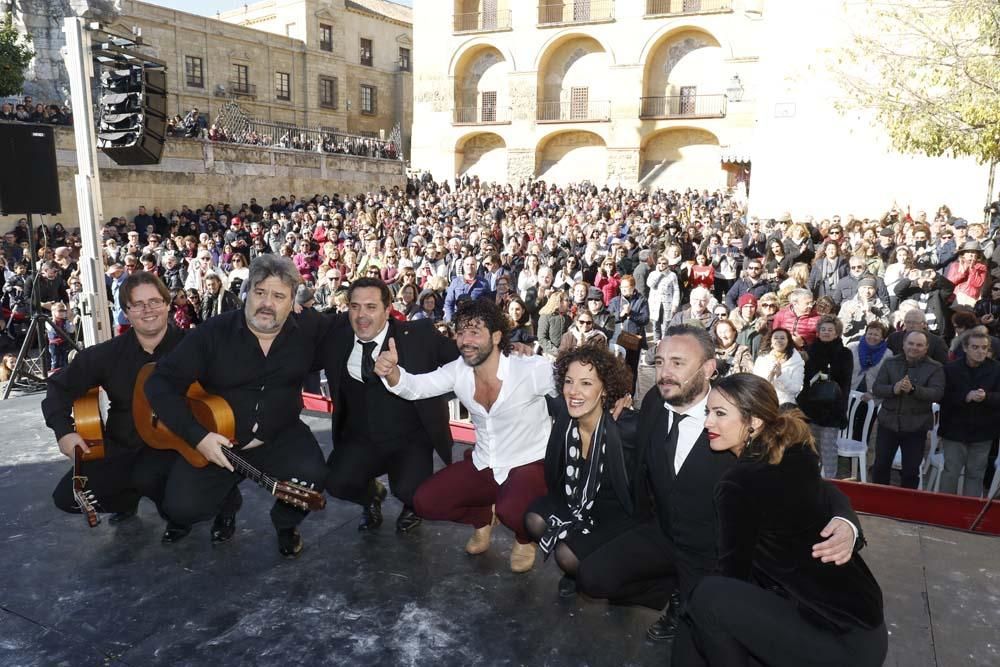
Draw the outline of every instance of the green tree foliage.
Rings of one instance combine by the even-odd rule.
[[[869,22],[862,26],[855,26],[856,36],[842,64],[841,75],[848,91],[854,95],[851,105],[875,109],[897,151],[922,153],[932,156],[970,156],[983,163],[993,164],[1000,160],[1000,2],[996,0],[880,0],[869,5]]]
[[[21,38],[13,24],[13,13],[7,13],[0,23],[0,96],[8,96],[21,93],[24,82],[24,73],[34,55],[33,51],[30,45],[30,38]]]

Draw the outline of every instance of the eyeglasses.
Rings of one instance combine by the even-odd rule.
[[[778,305],[777,304],[769,303],[760,303],[758,308],[765,309],[778,309]]]
[[[840,230],[830,230],[829,233],[831,236],[836,235],[838,236],[842,234],[842,231]]]
[[[850,269],[853,270],[861,270],[865,269],[865,265],[850,265]]]
[[[144,302],[134,302],[129,305],[129,310],[135,312],[139,312],[147,310],[155,311],[163,307],[167,302],[161,298],[154,298]]]

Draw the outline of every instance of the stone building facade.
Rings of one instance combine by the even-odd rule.
[[[211,18],[182,12],[136,0],[121,0],[116,28],[125,32],[139,28],[148,54],[167,63],[168,113],[182,115],[195,106],[211,120],[227,101],[234,98],[250,117],[305,128],[326,128],[371,136],[387,135],[399,123],[406,143],[412,121],[412,14],[410,8],[383,0],[267,0]],[[34,36],[38,57],[30,70],[25,92],[41,100],[68,100],[68,79],[57,50],[63,45],[61,16],[71,15],[67,0],[26,0],[15,7],[19,24]]]
[[[840,0],[641,0],[415,0],[414,38],[420,50],[414,77],[414,123],[413,164],[441,178],[475,174],[488,181],[517,181],[534,176],[558,183],[582,181],[647,188],[732,187],[739,196],[748,196],[750,213],[769,217],[789,210],[795,215],[881,215],[896,203],[932,213],[943,203],[967,218],[981,216],[989,173],[973,161],[902,155],[890,149],[886,134],[869,113],[850,109],[849,95],[839,86],[835,66],[842,47],[873,24],[866,19],[871,4]]]

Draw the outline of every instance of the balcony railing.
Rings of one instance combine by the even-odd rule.
[[[230,95],[252,97],[256,97],[257,94],[255,85],[244,82],[236,81],[228,81],[228,91]]]
[[[727,12],[732,10],[732,0],[646,0],[646,16],[681,15],[685,14]]]
[[[696,118],[723,118],[726,114],[726,95],[722,94],[712,95],[685,95],[679,96],[641,97],[640,118],[649,119]]]
[[[541,0],[538,7],[538,26],[545,26],[606,21],[614,18],[614,0],[576,0],[568,2],[564,2],[553,0]]]
[[[610,100],[592,100],[585,102],[540,101],[538,105],[537,116],[537,122],[565,122],[588,121],[606,121],[610,119]]]
[[[480,106],[478,107],[458,107],[453,110],[453,125],[504,124],[511,122],[511,107],[500,107]]]
[[[506,9],[491,11],[493,12],[463,13],[454,15],[454,33],[498,31],[511,29],[511,10]]]

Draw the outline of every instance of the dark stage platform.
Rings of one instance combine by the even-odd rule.
[[[267,514],[271,498],[251,484],[242,485],[245,500],[234,541],[211,548],[206,524],[177,545],[160,545],[162,522],[145,500],[138,517],[119,526],[88,529],[81,517],[60,513],[50,504],[50,490],[67,468],[41,418],[38,395],[0,402],[0,537],[4,566],[0,570],[0,665],[305,665],[667,665],[669,648],[647,642],[644,632],[657,613],[579,599],[559,600],[555,591],[559,576],[554,563],[538,564],[529,575],[510,574],[507,560],[513,536],[505,528],[496,529],[491,552],[471,558],[462,551],[469,529],[446,524],[425,524],[412,535],[396,536],[392,525],[400,504],[392,499],[386,505],[386,523],[377,534],[356,533],[357,507],[334,500],[301,527],[307,548],[297,562],[280,558]],[[908,667],[1000,665],[1000,574],[997,539],[867,517],[863,520],[870,546],[863,552],[884,588],[890,636],[889,664]],[[330,446],[328,420],[308,418],[326,449]]]

